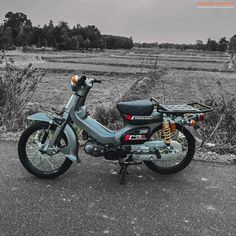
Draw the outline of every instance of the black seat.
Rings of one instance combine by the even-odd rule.
[[[137,115],[150,115],[153,111],[154,107],[151,101],[149,100],[136,100],[138,101],[122,102],[117,103],[117,108],[120,112],[124,114]]]

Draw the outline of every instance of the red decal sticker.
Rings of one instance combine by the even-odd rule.
[[[132,120],[132,117],[134,116],[130,115],[124,115],[124,117],[128,120]]]

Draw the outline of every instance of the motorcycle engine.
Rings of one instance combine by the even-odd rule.
[[[103,156],[104,154],[104,145],[100,144],[95,141],[91,140],[87,141],[84,145],[84,149],[87,154],[97,157],[99,156]]]
[[[85,152],[88,154],[96,157],[103,156],[108,160],[118,160],[122,158],[125,158],[126,156],[130,151],[130,147],[125,147],[117,145],[111,145],[113,144],[108,145],[104,145],[96,142],[97,141],[91,140],[89,140],[85,143],[84,148]]]

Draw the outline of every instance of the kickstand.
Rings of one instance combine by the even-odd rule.
[[[120,180],[120,184],[124,184],[125,182],[125,175],[129,173],[127,172],[128,164],[126,163],[122,163],[121,166],[121,170],[120,168],[119,174],[121,174],[122,175]]]

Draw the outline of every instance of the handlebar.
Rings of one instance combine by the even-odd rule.
[[[102,83],[102,81],[97,79],[95,79],[94,78],[93,83]]]
[[[86,78],[86,76],[84,75],[78,76],[80,75],[76,75],[71,77],[71,87],[72,91],[76,92],[81,88],[84,86],[90,88],[92,88],[94,83],[101,83],[102,81],[98,79],[92,78]]]
[[[87,78],[85,82],[87,86],[92,87],[94,83],[102,83],[102,81],[94,78],[89,78],[91,79]]]

